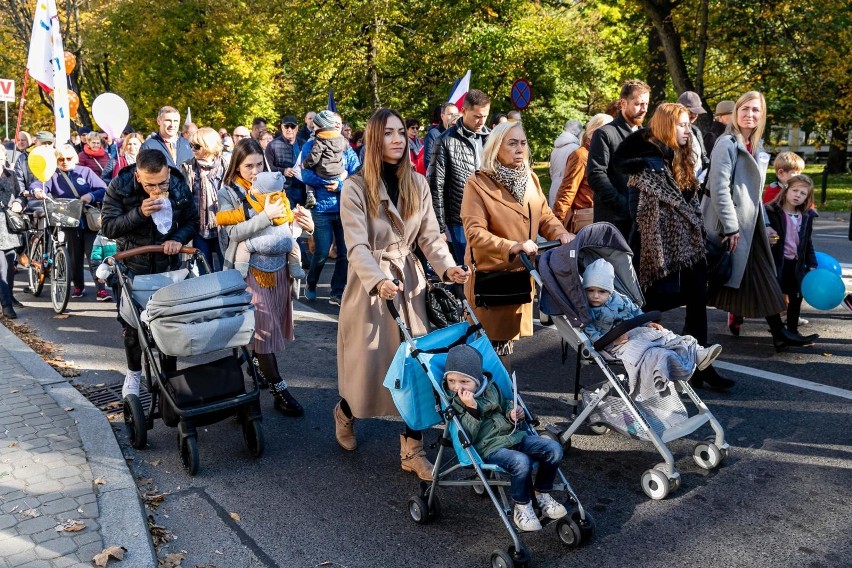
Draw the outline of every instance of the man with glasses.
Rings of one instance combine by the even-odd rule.
[[[165,252],[134,256],[125,260],[124,264],[134,275],[158,273],[176,269],[180,263],[179,250],[196,236],[199,226],[199,215],[189,188],[181,171],[169,166],[164,154],[159,149],[141,149],[134,165],[126,167],[109,183],[103,203],[101,232],[108,238],[116,239],[118,252],[146,245],[163,245]],[[134,394],[138,396],[141,373],[141,351],[137,331],[118,316],[124,330],[124,342],[128,369],[125,378],[122,395]],[[171,219],[165,225],[155,223],[153,217],[155,212],[171,207]],[[173,359],[168,365],[175,365]]]
[[[43,184],[37,181],[32,184],[30,188],[32,194],[38,199],[44,199],[46,194],[54,199],[80,199],[86,206],[102,203],[107,184],[92,169],[78,164],[78,156],[72,144],[65,144],[57,149],[57,170],[50,179]],[[97,232],[87,227],[85,216],[81,216],[79,228],[64,228],[70,258],[71,270],[71,278],[73,285],[72,298],[83,298],[85,285],[84,272],[84,257],[91,260],[91,253]],[[95,277],[96,267],[89,260],[89,269],[96,286],[96,301],[107,301],[112,299],[112,295],[107,291],[105,284]]]
[[[298,125],[295,116],[287,115],[280,120],[280,132],[269,144],[265,150],[265,157],[271,171],[281,172],[285,177],[285,191],[290,201],[291,208],[295,208],[296,204],[305,205],[305,186],[299,178],[295,176],[296,172],[294,166],[301,147],[296,138]]]
[[[176,168],[185,161],[193,158],[188,139],[180,135],[181,128],[179,111],[175,108],[170,106],[164,106],[159,111],[157,119],[159,131],[144,142],[141,149],[154,149],[162,153],[166,158],[169,167]]]

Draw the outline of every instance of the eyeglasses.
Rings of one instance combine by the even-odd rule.
[[[235,140],[240,139],[244,139],[250,137],[247,135],[237,134],[233,134],[232,137]]]
[[[286,124],[282,126],[286,129],[294,129],[298,127],[294,124]]]
[[[170,183],[171,175],[162,182],[154,184],[143,183],[137,176],[137,181],[142,187],[146,191],[150,193],[154,193],[156,189],[156,193],[162,193],[167,191],[169,187]]]
[[[57,162],[69,162],[74,160],[76,158],[74,157],[58,157],[57,160]]]
[[[202,148],[203,147],[199,144],[194,143],[190,144],[190,145],[193,151],[200,151]]]

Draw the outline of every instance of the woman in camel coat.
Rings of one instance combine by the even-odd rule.
[[[431,200],[431,193],[424,177],[413,172],[409,157],[407,136],[402,118],[394,111],[382,108],[372,116],[366,128],[364,166],[359,174],[346,180],[341,197],[341,218],[349,256],[350,268],[341,306],[338,330],[338,383],[341,400],[334,410],[337,442],[345,449],[354,450],[357,445],[353,427],[354,419],[398,415],[389,392],[383,385],[384,376],[400,344],[399,330],[386,305],[387,300],[393,300],[408,328],[415,337],[429,332],[426,304],[426,285],[423,269],[419,267],[411,249],[417,244],[437,273],[457,283],[465,283],[469,274],[455,264],[446,242],[441,237]],[[431,465],[423,453],[421,433],[407,429],[401,437],[401,463],[403,471],[413,471],[422,479],[431,479]]]
[[[536,237],[539,233],[547,239],[567,243],[574,238],[553,214],[542,191],[537,177],[531,170],[526,135],[521,123],[503,123],[493,130],[483,150],[482,167],[466,183],[461,211],[462,220],[467,241],[466,262],[475,272],[466,287],[466,295],[484,329],[508,368],[507,358],[512,352],[514,340],[524,336],[532,336],[533,303],[485,308],[475,306],[474,291],[477,271],[511,271],[524,270],[518,255],[522,250],[532,256],[537,252]]]

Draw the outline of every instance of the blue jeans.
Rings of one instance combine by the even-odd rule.
[[[313,217],[314,223],[314,233],[315,251],[312,256],[309,270],[307,276],[307,288],[312,291],[316,290],[320,275],[327,260],[333,239],[336,244],[337,257],[331,281],[331,296],[342,297],[346,283],[348,270],[348,260],[342,224],[339,213],[315,213]]]
[[[553,488],[554,482],[558,468],[563,456],[562,447],[555,441],[538,435],[528,435],[512,448],[502,448],[492,453],[484,458],[484,462],[501,467],[511,475],[511,496],[515,503],[523,505],[531,501],[533,488],[537,491],[543,493],[550,492]],[[534,486],[532,480],[532,467],[535,461],[540,463]]]
[[[464,263],[465,251],[467,243],[463,226],[459,225],[447,225],[446,230],[452,240],[451,245],[451,251],[457,265],[462,266]]]
[[[223,266],[223,254],[220,247],[218,236],[214,236],[210,238],[205,238],[197,236],[193,238],[193,246],[198,249],[207,261],[211,271],[221,271]],[[219,262],[214,262],[215,259]]]

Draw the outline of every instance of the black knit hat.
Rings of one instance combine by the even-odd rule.
[[[473,380],[478,385],[474,396],[479,396],[484,390],[488,383],[483,376],[482,363],[483,361],[482,354],[467,344],[456,346],[450,349],[447,356],[445,366],[444,379],[450,372],[461,374]]]

